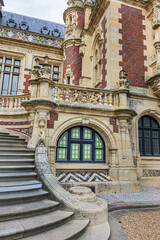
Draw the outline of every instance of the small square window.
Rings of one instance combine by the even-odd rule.
[[[59,74],[55,73],[53,74],[53,78],[58,79],[59,78]]]
[[[4,58],[0,57],[0,61],[2,64],[3,60],[3,59]]]
[[[53,71],[58,72],[59,72],[59,67],[58,66],[54,66]]]
[[[10,72],[11,71],[11,67],[9,66],[5,66],[4,71],[6,71]]]
[[[13,72],[19,73],[20,72],[20,68],[14,67]]]
[[[18,65],[19,67],[20,63],[20,60],[14,60],[14,65]]]
[[[5,63],[10,64],[12,64],[12,59],[7,59],[6,57]]]

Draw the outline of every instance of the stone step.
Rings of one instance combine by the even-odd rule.
[[[28,152],[24,153],[20,153],[18,154],[14,152],[13,153],[3,152],[5,153],[1,152],[0,155],[0,159],[4,159],[4,158],[9,159],[13,158],[11,159],[22,159],[26,158],[30,159],[34,159],[35,155],[34,153],[26,153]]]
[[[59,203],[57,202],[46,199],[43,200],[26,203],[16,204],[13,205],[3,206],[0,207],[1,218],[0,216],[0,222],[8,220],[17,219],[24,217],[30,217],[36,215],[43,214],[41,213],[46,213],[50,211],[54,211],[58,207]]]
[[[10,147],[6,147],[4,148],[0,148],[0,155],[6,153],[6,154],[14,152],[12,153],[17,154],[30,153],[35,154],[35,149],[30,149],[26,148],[18,149],[20,148],[11,149]]]
[[[71,220],[63,225],[58,227],[55,229],[48,231],[35,235],[34,235],[30,237],[26,237],[25,240],[52,240],[50,239],[59,240],[74,240],[78,238],[86,229],[89,223],[89,220]],[[89,240],[89,238],[87,239]]]
[[[25,191],[37,189],[42,189],[42,184],[33,184],[29,185],[31,184],[27,184],[25,185],[15,186],[1,187],[0,188],[0,193],[9,192],[10,192]]]
[[[0,139],[4,139],[5,141],[5,139],[12,140],[21,140],[25,141],[26,140],[18,137],[19,136],[5,135],[0,135]]]
[[[18,149],[16,148],[21,149],[22,149],[26,148],[27,150],[27,144],[25,143],[19,144],[21,143],[16,144],[18,143],[11,143],[13,144],[8,144],[9,149]],[[0,149],[3,149],[7,148],[7,144],[5,143],[0,143]]]
[[[0,132],[0,136],[9,136],[9,133],[6,133]]]
[[[46,198],[48,194],[48,192],[41,189],[36,190],[22,191],[13,192],[9,192],[1,193],[0,196],[0,206],[16,204],[20,203],[29,202],[30,202]]]
[[[1,138],[0,136],[0,142],[3,143],[7,143],[5,144],[10,143],[25,143],[26,144],[25,140],[23,139],[18,139],[20,138],[15,139],[5,138]]]
[[[68,212],[56,210],[56,211],[48,213],[30,217],[18,219],[19,220],[14,220],[5,222],[5,221],[0,223],[0,239],[5,239],[3,240],[10,239],[19,239],[25,237],[48,230],[52,229],[70,220],[74,213],[72,212]]]
[[[28,185],[32,185],[41,184],[42,186],[42,183],[36,179],[35,180],[31,180],[23,181],[25,180],[17,181],[4,181],[0,182],[0,187],[8,187],[19,186]]]
[[[35,169],[35,165],[19,165],[15,166],[12,165],[8,166],[0,166],[0,173],[5,173],[9,172],[7,173],[16,172],[33,172]]]
[[[5,181],[15,181],[20,180],[18,181],[23,180],[29,180],[33,179],[32,180],[36,178],[37,174],[36,172],[27,172],[23,173],[0,173],[0,182]]]
[[[12,166],[27,165],[34,164],[34,159],[0,159],[0,166],[8,166],[8,168],[11,164]]]

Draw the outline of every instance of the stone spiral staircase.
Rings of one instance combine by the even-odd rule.
[[[19,138],[5,133],[0,133],[0,239],[23,239],[38,240],[47,239],[51,240],[78,239],[86,229],[89,223],[89,220],[74,220],[74,212],[70,212],[59,210],[59,203],[51,200],[48,197],[48,191],[43,190],[41,182],[37,180],[37,175],[35,169],[34,159],[35,155],[34,150],[28,149],[25,140]]]

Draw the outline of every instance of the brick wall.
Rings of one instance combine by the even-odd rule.
[[[82,71],[82,59],[79,53],[79,46],[72,46],[65,49],[66,60],[65,58],[64,62],[63,73],[63,78],[64,78],[66,71],[67,65],[70,65],[71,67],[71,71],[73,72],[74,80],[73,84],[75,85],[79,85],[79,78],[81,77]]]
[[[104,88],[105,88],[107,84],[105,79],[107,74],[106,66],[107,62],[106,55],[107,51],[106,46],[107,41],[106,32],[107,34],[106,24],[107,20],[105,16],[101,24],[102,27],[104,40],[102,50],[102,83],[101,87]]]
[[[29,75],[25,74],[24,77],[25,79],[23,83],[24,89],[23,88],[23,93],[26,94],[30,92],[29,89],[30,84],[29,81],[31,79],[31,75]]]
[[[122,69],[126,71],[128,75],[129,85],[134,86],[142,87],[144,88],[146,87],[145,78],[145,71],[147,71],[147,67],[145,67],[145,61],[147,58],[144,54],[144,50],[146,50],[146,46],[144,45],[144,41],[146,38],[143,32],[145,28],[143,24],[143,20],[146,18],[142,15],[142,11],[138,9],[124,5],[122,4],[120,9],[118,10],[120,11],[122,17],[118,21],[122,24],[122,28],[118,31],[122,34],[122,39],[119,40],[119,43],[122,44],[122,51],[119,52],[120,55],[122,55],[122,62],[119,63],[122,68]]]
[[[77,12],[78,17],[77,18],[77,28],[82,29],[84,29],[84,18],[85,16],[83,12]]]

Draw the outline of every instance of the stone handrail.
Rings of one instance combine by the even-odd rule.
[[[0,95],[0,109],[10,109],[8,110],[15,109],[22,109],[23,107],[22,108],[21,104],[23,101],[27,101],[30,97],[30,94],[27,94],[23,95]]]
[[[99,89],[84,87],[73,85],[64,84],[58,83],[54,83],[53,85],[54,91],[53,100],[56,101],[62,101],[74,103],[90,104],[98,106],[107,107],[112,107],[114,106],[114,102],[115,92],[110,90]]]
[[[43,146],[37,146],[35,154],[35,160],[36,168],[38,175],[38,176],[42,181],[43,185],[49,192],[50,198],[59,202],[62,209],[73,211],[74,211],[75,215],[76,218],[81,219],[89,219],[90,221],[90,225],[94,226],[95,225],[99,225],[103,223],[107,223],[108,234],[109,236],[110,230],[108,223],[108,206],[106,202],[102,199],[98,198],[96,199],[98,200],[93,203],[85,203],[78,200],[70,193],[63,188],[54,176],[50,168],[48,161],[47,153],[47,149]],[[105,239],[108,239],[107,235]]]

